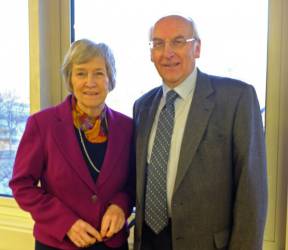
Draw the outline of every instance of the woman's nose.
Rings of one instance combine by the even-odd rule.
[[[87,79],[87,84],[86,85],[90,87],[91,86],[92,87],[96,85],[96,78],[94,74],[88,74]]]

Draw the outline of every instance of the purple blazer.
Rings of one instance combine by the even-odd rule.
[[[108,108],[107,113],[108,127],[109,131],[107,148],[101,171],[95,183],[90,175],[81,151],[74,129],[70,100],[70,95],[64,102],[57,106],[49,108],[29,117],[26,127],[17,152],[12,178],[9,184],[16,200],[22,209],[30,212],[35,222],[34,229],[34,235],[37,240],[53,247],[64,249],[79,249],[67,238],[66,233],[77,219],[81,218],[100,230],[101,219],[107,207],[112,203],[116,204],[122,208],[127,219],[132,209],[134,197],[134,165],[131,161],[132,133],[132,119]],[[125,227],[109,240],[104,243],[111,247],[120,247],[127,239],[128,233]]]

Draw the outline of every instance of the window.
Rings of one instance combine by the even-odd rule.
[[[12,169],[16,151],[25,126],[26,120],[29,114],[29,64],[28,23],[28,1],[18,0],[10,0],[1,3],[0,14],[0,23],[2,39],[0,41],[1,60],[0,65],[1,70],[0,89],[0,195],[7,196],[11,196],[11,191],[8,186],[8,182],[11,177]]]
[[[173,13],[179,13],[193,18],[197,24],[202,42],[201,58],[197,62],[200,70],[208,73],[236,78],[252,84],[256,89],[263,114],[265,110],[266,78],[268,11],[268,0],[250,0],[238,1],[222,0],[218,1],[208,0],[199,1],[177,0],[140,1],[126,0],[118,1],[108,0],[104,1],[86,0],[74,0],[75,22],[74,27],[75,39],[86,38],[99,42],[105,42],[111,47],[115,55],[117,72],[117,81],[116,88],[108,95],[108,105],[131,116],[133,102],[144,93],[150,89],[161,84],[161,80],[155,70],[150,60],[148,41],[148,31],[154,20],[166,14]]]
[[[148,36],[148,28],[154,18],[171,11],[179,12],[179,6],[190,13],[184,13],[193,17],[197,23],[202,40],[202,53],[198,65],[200,69],[208,73],[226,75],[239,78],[252,84],[256,87],[262,109],[265,103],[267,10],[268,0],[258,0],[230,1],[186,0],[186,5],[180,0],[176,1],[177,5],[173,7],[173,1],[166,0],[164,5],[162,0],[133,1],[121,0],[118,5],[118,1],[75,0],[76,38],[86,37],[94,40],[107,42],[113,49],[116,57],[118,74],[116,89],[112,91],[109,105],[131,115],[133,101],[140,95],[149,89],[161,83],[153,66],[149,61]],[[270,0],[269,5],[269,46],[268,81],[266,126],[269,184],[269,206],[264,245],[263,249],[274,249],[285,248],[287,181],[285,168],[287,161],[283,142],[287,133],[287,120],[284,115],[287,105],[287,74],[285,70],[287,65],[287,0]],[[33,49],[29,57],[36,57],[30,68],[30,77],[33,81],[31,89],[37,97],[30,96],[31,106],[31,112],[39,110],[42,106],[43,97],[45,102],[50,93],[53,98],[50,104],[55,104],[67,94],[56,88],[61,85],[58,78],[60,62],[54,63],[63,58],[57,46],[53,45],[50,49],[45,47],[46,41],[50,43],[64,42],[62,53],[67,51],[69,44],[69,8],[70,0],[53,1],[49,0],[29,1],[30,7],[30,17],[34,19],[31,40]],[[1,70],[0,93],[12,86],[12,81],[18,75],[18,84],[15,91],[22,89],[21,93],[29,96],[28,83],[28,17],[23,19],[23,14],[28,16],[27,1],[19,0],[1,1],[0,15],[2,38],[0,42],[1,58]],[[19,211],[13,199],[7,199],[3,197],[0,201],[0,248],[9,250],[22,249],[32,249],[34,245],[32,234],[32,222],[28,223],[24,218],[30,219],[29,215],[23,214]],[[0,193],[3,193],[3,174],[2,159],[0,154]],[[0,151],[2,151],[2,125],[0,122]],[[124,99],[120,97],[117,91],[128,92]],[[119,57],[118,47],[122,48],[124,57]],[[38,58],[40,52],[48,52],[42,58]],[[40,83],[44,90],[40,101]],[[141,43],[140,49],[133,49],[134,45]],[[52,90],[48,88],[52,83],[56,85]],[[241,24],[235,24],[240,15]],[[16,231],[26,236],[18,237]],[[51,81],[50,77],[52,73],[56,74]],[[121,98],[120,104],[118,109],[117,100]],[[232,25],[227,30],[227,22]],[[27,53],[27,57],[22,57],[22,53]],[[49,59],[49,55],[53,56],[54,61]],[[111,103],[114,97],[117,104]],[[227,61],[231,67],[224,66]],[[233,53],[238,51],[237,58]],[[242,41],[243,45],[239,45],[238,41]],[[213,30],[219,31],[212,35]],[[40,66],[44,68],[40,73]],[[29,247],[26,238],[29,238]],[[213,43],[216,50],[211,47]],[[132,68],[136,73],[130,72]],[[245,75],[239,73],[244,72],[245,67]],[[64,24],[61,28],[59,33],[59,27]],[[248,48],[244,47],[249,44]],[[144,59],[141,54],[145,55]]]

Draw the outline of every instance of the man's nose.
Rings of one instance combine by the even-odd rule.
[[[170,42],[168,40],[167,42],[166,40],[165,45],[163,49],[163,52],[164,56],[169,58],[173,56],[175,53],[175,52],[172,47]]]

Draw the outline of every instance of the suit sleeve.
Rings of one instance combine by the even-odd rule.
[[[265,142],[261,116],[259,105],[255,91],[253,87],[248,85],[244,87],[238,103],[234,119],[233,134],[233,159],[235,187],[236,192],[233,213],[233,226],[230,241],[229,250],[238,250],[242,249],[249,250],[261,250],[262,246],[265,223],[266,219],[267,205],[267,184],[266,161]]]
[[[39,129],[36,118],[32,116],[28,119],[25,131],[19,145],[14,165],[12,178],[9,184],[15,199],[21,208],[31,213],[32,217],[37,223],[37,224],[45,234],[49,234],[60,241],[64,239],[66,233],[78,218],[72,211],[68,208],[56,197],[46,192],[41,186],[41,180],[48,160],[44,148],[44,143],[41,139],[41,135]]]

